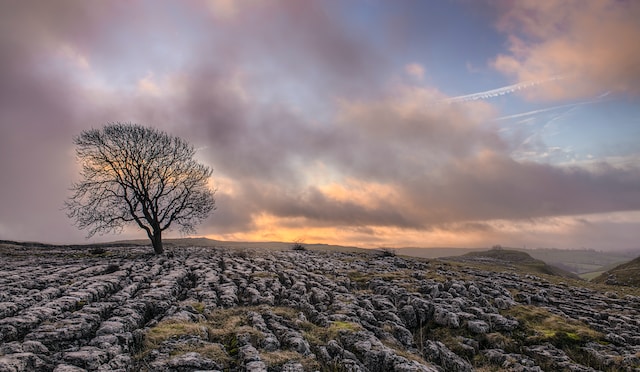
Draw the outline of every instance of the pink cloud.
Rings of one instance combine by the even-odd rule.
[[[640,91],[640,24],[640,2],[606,0],[600,1],[558,0],[542,1],[524,1],[502,2],[502,15],[497,28],[509,36],[509,53],[498,55],[492,63],[495,68],[521,82],[548,80],[560,76],[569,79],[555,80],[543,86],[523,92],[528,98],[538,100],[551,100],[589,97],[607,91],[637,95]]]

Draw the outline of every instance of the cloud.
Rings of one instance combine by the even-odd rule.
[[[637,198],[640,194],[640,188],[636,185],[640,178],[640,168],[625,169],[615,168],[605,163],[592,170],[579,167],[562,167],[523,161],[518,162],[503,154],[487,151],[478,156],[457,161],[440,174],[437,180],[421,180],[406,190],[414,205],[424,205],[424,216],[427,222],[436,223],[440,221],[458,222],[468,220],[521,219],[630,210],[637,210],[640,206]]]
[[[637,95],[640,91],[640,47],[637,42],[640,38],[640,3],[633,1],[619,1],[613,0],[584,2],[577,0],[570,1],[556,0],[542,2],[532,1],[502,2],[502,15],[498,23],[498,29],[506,34],[509,40],[509,53],[497,55],[492,65],[499,71],[515,78],[518,83],[551,79],[556,76],[570,76],[570,80],[560,80],[523,92],[527,98],[538,100],[552,100],[590,97],[608,90],[616,93]]]
[[[483,99],[527,87],[525,81],[542,81],[567,71],[526,72],[528,54],[505,55],[519,82],[511,86],[467,96],[449,97],[422,82],[425,67],[416,63],[391,66],[391,59],[371,39],[350,29],[339,3],[286,1],[239,3],[223,1],[189,3],[175,12],[176,2],[158,1],[150,11],[146,2],[85,4],[80,2],[19,2],[11,3],[10,11],[0,12],[0,49],[14,51],[0,55],[0,170],[2,174],[0,238],[69,242],[82,240],[83,234],[70,225],[61,206],[77,173],[71,138],[82,130],[112,121],[129,121],[154,126],[187,139],[200,149],[197,158],[213,167],[218,191],[216,212],[199,230],[203,234],[242,239],[270,238],[295,239],[304,234],[308,241],[333,239],[373,246],[393,241],[411,243],[430,237],[432,241],[476,244],[483,239],[516,236],[508,228],[527,229],[515,222],[640,209],[638,167],[633,165],[568,168],[514,160],[510,156],[511,144],[501,137],[495,122],[497,110]],[[409,85],[398,84],[394,78],[407,73],[416,79]],[[547,83],[521,91],[546,90]]]
[[[410,63],[405,66],[405,71],[408,75],[412,77],[418,81],[422,81],[424,78],[425,71],[423,66],[421,64],[417,63]]]
[[[273,173],[250,172],[236,175],[238,190],[234,189],[234,200],[252,216],[246,220],[261,221],[250,227],[259,233],[268,225],[272,231],[277,226],[286,227],[289,236],[317,229],[369,227],[372,234],[399,229],[417,230],[448,237],[463,227],[469,231],[485,226],[481,221],[505,220],[525,221],[535,218],[545,219],[560,216],[637,210],[640,206],[640,170],[636,167],[616,167],[603,163],[590,168],[580,167],[565,167],[515,160],[510,157],[508,146],[486,122],[491,120],[494,111],[483,103],[460,105],[434,106],[443,96],[435,90],[397,87],[384,99],[369,101],[342,101],[336,118],[329,131],[316,133],[300,131],[306,126],[303,116],[285,124],[294,134],[299,146],[284,146],[276,158],[301,160],[284,168],[275,165],[270,168]],[[253,159],[253,155],[236,153],[238,163]],[[315,146],[312,139],[325,136],[322,146]],[[286,144],[286,139],[269,138],[280,146]],[[256,132],[249,135],[263,138],[269,134]],[[364,241],[361,234],[348,234]],[[304,178],[311,173],[316,178]],[[266,152],[265,158],[274,159]]]

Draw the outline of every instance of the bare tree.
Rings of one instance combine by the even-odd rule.
[[[74,139],[77,157],[82,167],[81,174],[82,180],[72,185],[73,194],[65,203],[69,217],[75,219],[76,226],[82,229],[89,228],[88,238],[97,233],[120,232],[126,224],[135,224],[146,231],[156,254],[163,254],[162,232],[176,224],[183,233],[195,232],[195,227],[215,209],[214,191],[209,188],[208,183],[212,170],[193,159],[195,148],[182,139],[158,130],[128,123],[111,123],[102,128],[84,131]]]

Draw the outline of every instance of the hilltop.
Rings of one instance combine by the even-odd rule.
[[[492,266],[499,266],[524,273],[537,274],[545,274],[562,277],[569,278],[579,279],[579,277],[573,273],[548,264],[541,260],[535,259],[525,252],[500,248],[483,251],[473,251],[460,256],[452,257],[446,259],[461,262],[475,262],[481,264]]]
[[[145,246],[107,247],[59,247],[1,244],[0,258],[4,264],[0,270],[0,371],[192,371],[199,370],[242,371],[450,371],[637,370],[640,365],[640,291],[635,288],[591,285],[586,282],[544,274],[532,275],[509,267],[468,261],[433,260],[396,256],[373,251],[272,250],[210,247],[179,247],[164,256],[155,256]]]

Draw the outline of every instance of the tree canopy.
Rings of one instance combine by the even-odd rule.
[[[156,254],[163,253],[162,232],[173,226],[178,226],[181,232],[190,233],[195,232],[195,227],[215,209],[214,191],[207,185],[213,170],[194,160],[195,148],[179,137],[172,136],[157,129],[129,123],[110,123],[99,129],[86,130],[74,138],[77,158],[81,164],[81,180],[70,187],[73,194],[65,203],[69,215],[80,229],[88,229],[89,238],[97,233],[119,233],[127,224],[134,224],[146,231]]]

